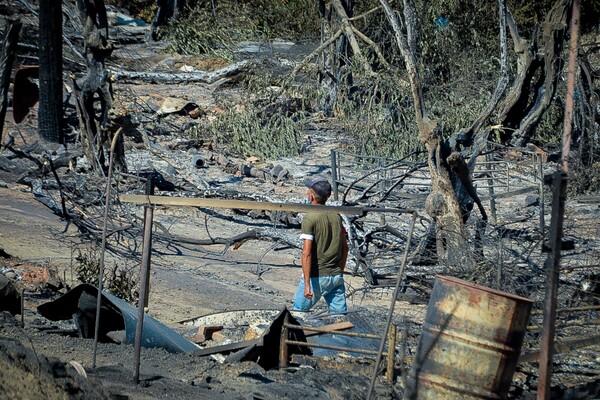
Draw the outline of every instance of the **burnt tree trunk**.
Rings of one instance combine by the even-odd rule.
[[[40,67],[39,78],[40,94],[38,118],[38,124],[39,134],[46,140],[59,143],[63,142],[62,123],[63,82],[62,77],[62,6],[51,0],[40,0],[39,5],[39,63]]]
[[[157,8],[157,12],[154,20],[152,23],[150,33],[150,39],[156,41],[159,39],[159,30],[161,26],[168,25],[169,21],[178,17],[180,6],[181,8],[181,0],[156,0]],[[213,11],[214,13],[214,6]]]
[[[10,21],[4,36],[0,49],[0,143],[2,143],[3,130],[6,112],[9,87],[11,73],[15,57],[19,34],[22,24],[18,19],[13,21]]]
[[[107,14],[103,0],[78,0],[78,7],[84,21],[85,56],[88,69],[86,77],[80,89],[74,81],[74,86],[77,98],[77,108],[80,121],[81,139],[84,153],[95,171],[106,174],[108,169],[107,158],[111,140],[109,136],[109,112],[112,106],[112,91],[108,72],[105,66],[105,60],[113,52],[113,45],[109,43]],[[117,148],[114,154],[122,156],[115,157],[115,169],[126,170],[123,148]],[[97,116],[96,102],[100,102],[100,112]],[[123,146],[121,141],[118,146]]]
[[[418,127],[420,140],[424,143],[428,155],[427,159],[432,182],[432,190],[426,201],[426,211],[432,217],[435,229],[429,229],[436,234],[438,261],[445,262],[461,254],[466,255],[465,249],[466,239],[463,209],[457,196],[455,185],[461,181],[456,176],[447,160],[452,152],[447,142],[443,139],[441,130],[436,120],[431,120],[427,115],[423,101],[422,90],[422,84],[418,67],[417,57],[418,19],[414,3],[410,0],[404,0],[404,25],[407,31],[405,35],[396,14],[391,8],[386,0],[380,0],[394,33],[397,44],[401,51],[405,62],[411,87],[416,122]]]
[[[345,78],[345,88],[349,88],[352,83],[352,73],[345,68],[352,55],[347,36],[343,34],[330,44],[326,50],[322,52],[321,69],[319,76],[319,82],[324,93],[321,103],[321,108],[325,116],[329,117],[334,115],[334,109],[340,95],[341,83]],[[325,42],[341,28],[341,18],[333,3],[319,0],[319,11],[321,19],[321,43]],[[342,7],[347,17],[351,19],[354,5],[353,0],[339,0],[338,6]]]
[[[539,29],[534,33],[531,43],[520,37],[512,16],[508,13],[508,23],[514,44],[514,49],[517,56],[517,75],[509,92],[499,107],[502,126],[510,128],[512,133],[503,139],[519,146],[523,146],[529,142],[531,134],[543,114],[549,107],[556,92],[558,81],[564,64],[560,56],[563,48],[564,39],[568,25],[569,0],[557,0],[547,15],[541,27],[541,39],[539,35]]]

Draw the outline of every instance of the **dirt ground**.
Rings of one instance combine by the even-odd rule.
[[[373,360],[345,355],[323,358],[336,368],[303,366],[267,371],[252,362],[222,364],[213,357],[201,357],[192,353],[171,354],[161,349],[143,349],[141,360],[141,385],[133,385],[133,346],[99,343],[97,368],[92,368],[93,341],[68,334],[50,333],[66,326],[50,327],[36,312],[36,307],[65,293],[48,290],[45,285],[51,272],[70,287],[76,285],[77,250],[85,247],[75,229],[38,201],[27,186],[18,184],[16,175],[0,171],[0,248],[11,258],[0,258],[0,268],[9,269],[20,277],[17,286],[24,289],[24,327],[20,327],[20,320],[0,313],[0,398],[83,398],[140,399],[171,398],[246,399],[364,399],[372,374]],[[149,314],[183,335],[189,331],[179,322],[204,315],[232,310],[251,309],[277,310],[291,305],[301,271],[299,249],[277,247],[266,241],[251,241],[236,249],[222,247],[156,243],[152,255]],[[262,195],[279,200],[304,201],[305,189],[300,182],[306,174],[324,173],[328,170],[330,150],[344,140],[343,134],[327,132],[310,132],[311,138],[300,157],[259,161],[279,163],[290,171],[290,177],[283,184],[225,174],[220,166],[212,165],[197,172],[198,176],[215,187]],[[268,220],[249,222],[226,210],[215,213],[208,210],[156,207],[154,220],[174,235],[191,238],[230,237],[254,227],[278,228]],[[372,333],[381,334],[392,299],[392,288],[368,288],[363,277],[346,274],[350,319],[359,321]],[[217,88],[204,85],[135,85],[117,82],[115,86],[115,108],[149,111],[132,100],[155,94],[187,98],[211,113],[217,103]],[[410,292],[395,304],[394,322],[400,325],[409,318],[406,369],[412,360],[426,309],[427,299]],[[160,55],[160,49],[138,44],[120,47],[111,62],[118,66],[163,66],[176,55]],[[583,223],[588,224],[583,243],[597,243],[600,212],[597,203],[571,203],[566,225],[567,233],[576,232]],[[576,386],[599,381],[598,346],[575,352],[575,357],[586,373],[568,371],[573,362],[558,358],[559,372],[584,378],[569,384]],[[517,371],[511,398],[534,398],[537,366],[530,363]],[[151,166],[169,169],[145,150],[132,146],[127,148],[128,165],[132,173]],[[378,378],[374,399],[401,398],[403,385],[400,375],[393,386]],[[281,45],[285,52],[267,46],[268,56],[281,62],[301,58],[307,49],[294,49]],[[563,330],[559,340],[598,335],[597,325]],[[171,133],[153,138],[158,143],[166,144],[182,139],[180,121],[176,119]],[[107,264],[122,263],[139,269],[140,258],[122,260],[108,254]],[[32,118],[29,130],[19,127],[23,139],[34,140],[35,122]],[[517,214],[522,201],[521,197],[503,204]],[[568,397],[563,393],[560,398],[599,398],[589,392]],[[17,382],[12,368],[19,368],[27,379]],[[225,85],[219,95],[236,96],[234,89]],[[82,365],[88,378],[79,375],[71,361]],[[317,318],[324,308],[321,302],[311,316]],[[129,206],[135,214],[142,215],[141,207]],[[188,160],[191,154],[181,153],[180,158]],[[8,122],[8,130],[18,130]],[[597,257],[591,251],[587,257]]]

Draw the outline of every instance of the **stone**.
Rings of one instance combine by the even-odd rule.
[[[13,283],[10,279],[5,276],[0,274],[0,311],[7,311],[14,315],[16,314],[20,314],[21,310],[21,297]]]
[[[532,207],[539,206],[540,202],[540,197],[537,195],[527,195],[525,199],[525,207]]]

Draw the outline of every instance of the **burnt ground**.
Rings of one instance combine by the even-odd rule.
[[[18,174],[0,170],[0,247],[10,258],[0,258],[0,268],[10,274],[19,289],[25,289],[24,328],[18,318],[0,315],[0,398],[80,398],[151,399],[155,398],[266,399],[293,398],[364,399],[372,372],[372,359],[342,355],[315,357],[318,361],[284,370],[266,370],[251,362],[224,364],[214,358],[187,354],[172,354],[160,349],[142,349],[141,385],[133,385],[133,346],[100,343],[96,370],[91,368],[93,340],[79,338],[68,323],[55,325],[37,315],[36,306],[60,296],[57,281],[70,287],[77,285],[77,251],[88,248],[74,226],[60,219],[33,195],[29,186],[18,184]],[[156,241],[153,254],[149,314],[184,335],[190,331],[178,322],[211,313],[245,309],[279,309],[290,306],[300,273],[300,251],[256,240],[237,247],[186,245]],[[300,179],[308,173],[327,173],[330,148],[337,148],[345,139],[342,131],[323,129],[312,131],[300,157],[277,160],[257,160],[259,168],[278,163],[290,171],[289,178],[279,183],[233,174],[217,163],[179,178],[179,183],[194,174],[214,187],[277,200],[303,201],[304,190]],[[197,103],[210,119],[222,110],[222,99],[239,97],[233,81],[217,87],[197,84],[136,84],[119,82],[115,84],[115,108],[139,114],[143,124],[151,125],[154,115],[147,98],[179,97]],[[284,230],[273,221],[247,218],[229,211],[157,207],[154,219],[171,234],[191,238],[230,237],[252,228]],[[583,247],[565,255],[565,263],[570,269],[561,277],[570,291],[562,296],[573,297],[573,287],[597,264],[600,212],[597,202],[569,200],[564,230]],[[556,356],[553,398],[595,398],[600,374],[597,345]],[[373,288],[362,277],[346,274],[351,320],[360,321],[373,333],[381,333],[392,297],[390,288]],[[111,61],[115,67],[158,70],[195,62],[136,41],[120,47]],[[410,288],[397,303],[393,321],[402,327],[408,318],[407,356],[402,367],[409,368],[414,356],[428,297]],[[596,310],[564,317],[557,335],[558,343],[598,335]],[[152,166],[166,174],[172,172],[169,164],[128,139],[127,144],[128,165],[132,174]],[[517,368],[511,398],[534,398],[537,381],[537,363],[523,363]],[[166,148],[186,139],[182,128],[194,122],[184,115],[165,116],[161,133],[151,138]],[[260,47],[259,55],[282,67],[306,54],[306,48],[284,42]],[[26,124],[13,125],[9,110],[6,131],[20,132],[15,141],[20,147],[35,140],[35,109]],[[392,386],[379,379],[374,397],[384,399],[401,397],[403,385],[401,375]],[[108,253],[107,264],[125,266],[135,271],[139,266],[139,252],[125,259]],[[517,219],[524,202],[523,196],[504,200],[504,215]],[[539,312],[543,292],[543,273],[542,278],[525,282]],[[539,347],[539,331],[533,327],[526,337],[525,349]],[[192,153],[174,150],[171,158],[187,164]],[[70,360],[84,366],[88,379],[78,375]],[[207,160],[216,154],[214,150],[198,150]],[[129,206],[130,213],[141,216],[141,207]],[[423,211],[419,201],[403,205]],[[540,324],[539,314],[533,314],[530,325]],[[518,240],[513,242],[515,251],[524,252]],[[541,269],[543,254],[533,262]],[[235,164],[247,162],[229,155]],[[578,305],[594,304],[592,297]],[[533,258],[533,249],[523,258]],[[283,233],[298,235],[293,229]]]

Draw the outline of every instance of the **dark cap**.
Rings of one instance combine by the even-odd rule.
[[[331,194],[332,188],[329,182],[326,178],[319,176],[314,177],[308,177],[304,179],[304,183],[307,187],[311,189],[320,197],[325,200],[327,200]]]

